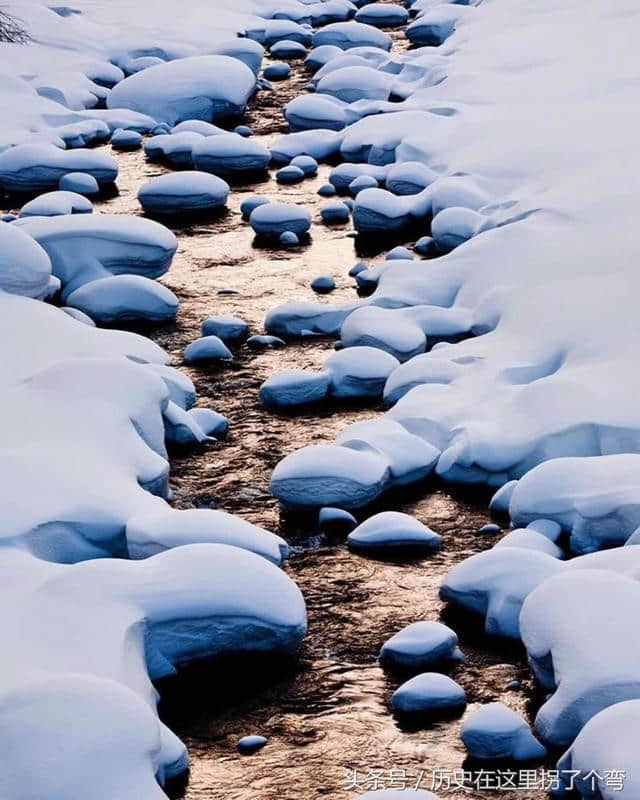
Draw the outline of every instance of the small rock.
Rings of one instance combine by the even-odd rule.
[[[420,255],[426,256],[435,254],[437,251],[433,238],[429,236],[423,236],[414,244],[414,251]]]
[[[122,151],[134,151],[141,148],[143,139],[142,135],[138,131],[130,130],[118,129],[112,135],[110,143],[115,150]]]
[[[361,191],[368,188],[377,188],[379,185],[377,180],[373,176],[367,175],[360,175],[349,184],[349,190],[352,195],[355,196]]]
[[[510,691],[521,691],[522,689],[522,685],[520,681],[516,680],[512,680],[506,685],[505,690]]]
[[[355,277],[362,272],[368,269],[367,265],[362,262],[359,262],[350,268],[348,275],[352,277]]]
[[[193,342],[185,349],[184,356],[184,362],[190,364],[226,360],[231,360],[233,356],[223,341],[218,336],[210,335],[201,338]]]
[[[313,291],[319,294],[326,294],[332,292],[336,287],[335,280],[330,276],[318,276],[311,281],[310,285]]]
[[[432,551],[441,547],[441,537],[418,520],[404,513],[392,511],[388,511],[374,515],[360,525],[348,537],[348,547],[355,551],[389,551],[395,549],[416,549]]]
[[[309,177],[317,174],[318,168],[318,162],[313,157],[306,155],[300,155],[293,158],[289,166],[296,166],[303,170],[304,174]]]
[[[251,137],[253,134],[253,130],[249,126],[243,125],[239,125],[234,129],[234,133],[235,133],[245,138]]]
[[[399,246],[390,251],[386,256],[386,260],[413,260],[413,253],[405,247]]]
[[[242,738],[238,741],[237,746],[238,751],[244,754],[252,754],[263,748],[267,743],[267,738],[259,735],[250,735]]]
[[[350,217],[350,210],[346,203],[342,201],[338,201],[325,205],[321,210],[321,216],[323,221],[327,224],[341,224],[349,221]]]
[[[270,335],[253,335],[247,341],[247,345],[252,349],[261,349],[272,348],[277,349],[286,347],[286,342],[278,337]]]
[[[494,523],[488,523],[480,528],[478,532],[484,534],[497,534],[501,532],[500,526]]]

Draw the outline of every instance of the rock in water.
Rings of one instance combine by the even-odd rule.
[[[263,748],[267,743],[267,737],[256,735],[250,735],[244,737],[239,740],[237,746],[239,751],[244,754],[252,754]]]
[[[204,137],[193,146],[192,153],[194,165],[197,169],[221,175],[230,175],[257,172],[263,172],[267,167],[271,159],[271,154],[265,147],[255,140],[246,138],[235,133],[230,133],[217,136]]]
[[[311,218],[309,212],[302,207],[294,204],[280,203],[269,203],[258,207],[251,214],[249,221],[251,226],[256,233],[264,236],[279,237],[282,233],[290,231],[298,235],[306,233],[311,225]]]
[[[344,509],[330,507],[320,508],[319,517],[319,526],[322,531],[330,535],[343,534],[347,534],[357,526],[357,521],[354,516]]]
[[[517,761],[530,761],[543,759],[547,752],[545,748],[533,735],[526,721],[514,711],[501,703],[491,703],[478,710],[463,723],[461,735],[464,744],[471,757],[483,760],[507,759]]]
[[[335,280],[330,276],[318,276],[312,280],[310,284],[312,290],[318,294],[327,294],[335,290],[336,286]]]
[[[191,364],[229,360],[232,360],[233,356],[231,352],[219,337],[213,335],[209,335],[201,338],[190,344],[185,350],[184,355],[184,359],[186,363]]]
[[[178,298],[166,287],[146,277],[137,275],[114,275],[85,283],[68,295],[66,302],[71,306],[82,311],[98,323],[108,324],[120,321],[142,321],[161,323],[173,320],[177,314],[179,303]]]
[[[65,191],[80,194],[84,196],[91,197],[98,195],[100,190],[97,179],[92,174],[77,172],[64,174],[60,179],[58,186],[60,191]]]
[[[157,120],[172,125],[184,120],[194,119],[209,121],[227,117],[242,115],[255,86],[255,77],[250,68],[240,60],[223,55],[205,55],[178,59],[152,67],[131,76],[116,85],[109,95],[107,101],[108,108],[126,108],[146,114]]]
[[[394,711],[403,714],[423,715],[427,714],[432,715],[442,712],[462,710],[466,705],[466,695],[464,689],[457,683],[446,675],[432,672],[419,674],[401,685],[394,693],[392,697],[392,704]]]
[[[454,660],[458,660],[462,657],[458,647],[458,636],[452,629],[436,621],[420,621],[409,625],[393,636],[382,646],[379,657],[382,664],[397,668],[408,669],[412,671],[420,671],[439,663]]]
[[[225,206],[230,189],[226,182],[214,175],[196,171],[184,171],[162,175],[151,180],[138,191],[138,199],[145,211],[161,215],[174,215],[214,210]]]
[[[249,325],[239,318],[229,315],[222,316],[213,316],[206,319],[202,324],[202,332],[203,336],[216,335],[226,343],[238,343],[247,339],[249,332]]]
[[[35,216],[62,216],[72,214],[89,214],[93,212],[93,206],[90,200],[78,193],[65,191],[55,191],[43,194],[23,206],[20,211],[20,218]]]
[[[327,397],[329,385],[329,376],[325,372],[318,373],[302,370],[286,370],[271,377],[263,383],[260,389],[260,398],[264,406],[271,409],[287,408],[319,402]]]

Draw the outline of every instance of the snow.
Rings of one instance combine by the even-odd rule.
[[[311,177],[317,174],[318,168],[318,163],[314,158],[304,155],[293,158],[290,166],[296,166],[303,170],[306,177]]]
[[[318,294],[328,294],[336,289],[336,283],[333,277],[328,275],[322,275],[314,278],[310,283],[311,289]]]
[[[527,528],[528,529],[516,529],[505,535],[494,547],[515,547],[535,550],[546,553],[555,558],[562,558],[563,554],[561,549],[552,542],[543,534]]]
[[[193,147],[202,140],[204,134],[190,130],[182,130],[171,134],[163,133],[146,140],[144,147],[145,155],[152,161],[162,161],[174,168],[193,167]]]
[[[237,747],[240,752],[246,754],[251,754],[263,748],[267,744],[268,740],[264,736],[256,735],[249,735],[241,738],[238,742]]]
[[[75,214],[55,217],[31,217],[19,220],[21,231],[28,234],[46,251],[51,260],[53,272],[63,282],[62,298],[66,299],[71,292],[92,280],[123,274],[139,275],[148,278],[157,278],[168,270],[177,247],[177,240],[170,231],[153,221],[139,218],[104,214]]]
[[[401,320],[393,312],[374,306],[358,308],[347,317],[340,330],[341,339],[345,347],[362,346],[369,346],[381,349],[403,362],[424,351],[426,347],[426,336],[420,328],[408,320]]]
[[[46,252],[23,231],[11,224],[0,222],[0,289],[5,292],[22,295],[39,299],[43,299],[47,293],[52,270],[51,262]]]
[[[307,50],[304,44],[300,42],[285,39],[277,42],[270,47],[270,54],[273,58],[286,59],[291,59],[306,58]]]
[[[210,543],[231,545],[256,553],[279,566],[288,553],[287,545],[282,539],[240,518],[219,510],[201,509],[175,510],[161,504],[158,508],[146,510],[133,516],[127,521],[126,530],[127,551],[130,558],[143,559],[155,554],[184,544],[197,543]]]
[[[526,524],[538,518],[553,520],[570,533],[570,549],[576,553],[584,553],[624,544],[640,524],[640,505],[638,501],[640,470],[640,458],[636,453],[585,458],[557,458],[539,465],[526,474],[514,487],[509,506],[509,512],[515,525]]]
[[[330,24],[314,33],[312,43],[313,48],[329,45],[336,46],[343,50],[347,50],[358,47],[365,46],[377,47],[388,51],[391,47],[391,39],[389,35],[371,26],[358,22],[350,21]]]
[[[220,135],[206,137],[195,143],[192,149],[193,162],[197,169],[222,175],[265,171],[271,159],[271,154],[265,147],[258,142],[241,136],[235,133],[229,133]]]
[[[255,75],[241,60],[223,55],[195,56],[153,66],[130,76],[115,86],[107,98],[108,109],[123,108],[146,114],[157,120],[173,125],[184,120],[195,119],[210,121],[242,114],[255,88]]]
[[[405,714],[433,714],[439,712],[455,710],[462,710],[466,704],[466,695],[462,687],[449,677],[440,673],[424,673],[416,676],[403,683],[392,695],[392,705],[395,712]]]
[[[466,17],[475,11],[471,6],[445,3],[422,13],[406,30],[406,36],[412,44],[420,46],[439,46],[450,37],[460,22],[464,22]]]
[[[324,368],[330,375],[331,381],[330,391],[332,396],[340,398],[355,397],[381,397],[387,377],[399,366],[398,359],[383,351],[368,347],[353,347],[339,351],[332,355],[325,361]]]
[[[432,237],[437,248],[443,253],[449,252],[475,236],[483,230],[487,229],[487,220],[479,213],[467,208],[457,207],[450,207],[444,209],[435,215],[432,221],[431,230]]]
[[[383,645],[379,656],[381,663],[393,667],[421,671],[440,663],[459,660],[461,656],[458,646],[458,638],[456,633],[447,626],[435,621],[419,621],[411,624],[400,631],[388,640]]]
[[[546,750],[532,734],[525,720],[517,713],[503,704],[495,702],[482,707],[463,722],[461,738],[471,757],[484,760],[507,759],[518,761],[540,760],[546,756]]]
[[[80,172],[72,172],[62,175],[58,183],[58,188],[62,191],[66,191],[80,194],[89,197],[94,197],[98,195],[100,190],[99,184],[96,178],[91,174]]]
[[[317,85],[317,92],[328,95],[347,103],[352,103],[362,99],[375,100],[387,100],[390,93],[392,77],[369,66],[346,66],[336,69],[321,77]]]
[[[256,76],[259,73],[264,56],[264,49],[261,44],[247,37],[234,37],[219,42],[212,48],[211,52],[216,55],[221,55],[228,56],[241,61],[249,67]]]
[[[541,737],[558,747],[569,745],[589,719],[603,709],[622,701],[640,697],[640,687],[637,672],[640,645],[628,615],[629,609],[636,607],[640,597],[640,583],[628,576],[597,568],[597,558],[592,568],[571,569],[546,581],[528,596],[523,605],[520,621],[523,642],[527,650],[530,665],[537,678],[552,695],[537,713],[535,727]]]
[[[300,168],[290,164],[289,166],[283,167],[276,172],[276,179],[278,183],[285,184],[293,184],[301,182],[305,179],[305,172]]]
[[[290,231],[299,235],[307,232],[311,225],[311,218],[309,212],[302,207],[294,204],[275,202],[258,206],[250,215],[249,222],[256,234],[267,236],[278,236],[286,231]]]
[[[226,205],[230,188],[226,182],[214,175],[196,171],[183,171],[178,173],[162,175],[152,179],[141,187],[138,193],[138,199],[145,211],[161,215],[186,213],[218,209]]]
[[[110,141],[111,145],[115,150],[122,151],[134,151],[140,149],[143,141],[142,136],[139,132],[132,130],[117,129],[113,134]]]
[[[397,27],[402,25],[408,20],[409,12],[403,7],[399,5],[384,3],[372,3],[365,5],[356,12],[355,19],[358,22],[371,25],[378,27]]]
[[[347,534],[356,527],[358,523],[354,516],[344,509],[329,507],[325,507],[320,509],[318,517],[318,523],[321,531],[330,534],[342,533],[340,534]]]
[[[289,408],[302,405],[319,402],[326,398],[329,391],[329,375],[324,372],[316,373],[305,370],[292,369],[280,372],[267,379],[260,387],[260,400],[266,408],[273,409]]]
[[[188,345],[184,352],[184,357],[185,363],[192,364],[196,364],[204,362],[210,362],[232,360],[233,355],[224,342],[217,335],[207,335],[200,338]]]
[[[279,463],[272,474],[271,483],[272,493],[286,506],[315,507],[334,506],[352,508],[365,506],[378,496],[386,486],[389,474],[388,462],[379,454],[338,446],[317,446],[305,447],[288,456]]]
[[[350,220],[350,210],[346,203],[339,201],[325,204],[321,209],[321,215],[322,219],[325,224],[344,224]]]
[[[282,62],[279,62],[268,65],[265,69],[263,74],[266,79],[270,81],[276,81],[285,80],[291,76],[291,69],[290,65]]]
[[[410,549],[430,552],[438,549],[441,544],[441,537],[418,520],[404,513],[392,511],[386,511],[375,515],[359,525],[349,536],[347,541],[349,548],[357,552],[370,552],[383,551],[387,552],[397,550]]]
[[[593,797],[596,789],[603,800],[631,800],[640,794],[640,775],[637,762],[637,743],[640,732],[640,700],[630,700],[612,705],[592,717],[582,729],[568,750],[557,763],[564,784],[568,784],[572,774],[578,773],[573,784],[582,797]],[[614,769],[624,773],[623,780],[616,780]],[[612,767],[613,763],[621,766]]]
[[[289,102],[284,109],[284,115],[291,131],[296,132],[319,129],[336,131],[340,131],[346,126],[348,121],[345,102],[330,94],[314,94],[310,95],[300,95]]]
[[[202,322],[202,330],[203,336],[215,335],[227,344],[233,344],[241,342],[247,339],[249,332],[249,325],[240,318],[230,315],[220,315],[209,317]]]
[[[139,320],[158,323],[167,323],[177,316],[179,302],[174,293],[164,286],[141,275],[114,275],[108,277],[95,279],[85,283],[67,295],[66,300],[68,305],[83,312],[100,324]]]
[[[225,416],[211,409],[198,407],[200,408],[194,408],[189,411],[189,416],[193,418],[205,435],[220,439],[226,438],[229,428],[229,421]]]
[[[62,150],[52,145],[44,144],[23,144],[0,153],[0,182],[6,190],[14,192],[24,192],[35,193],[59,188],[60,180],[70,173],[81,172],[92,176],[100,184],[108,184],[114,182],[118,173],[117,162],[109,155],[101,151],[79,149],[69,150]],[[62,186],[60,188],[75,192],[75,188]]]

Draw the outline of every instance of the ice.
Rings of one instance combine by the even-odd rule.
[[[232,360],[233,355],[224,342],[217,335],[206,335],[191,343],[184,351],[184,357],[185,363],[192,364],[230,360]]]
[[[23,144],[0,153],[0,182],[7,191],[32,193],[58,189],[61,178],[70,173],[82,172],[92,176],[100,184],[108,184],[114,182],[118,173],[117,162],[109,155],[101,151],[77,149],[66,151],[52,145],[40,144]],[[72,187],[68,191],[76,191]]]
[[[403,683],[392,695],[392,705],[395,712],[402,714],[423,714],[435,715],[439,713],[461,710],[466,706],[466,695],[464,689],[451,678],[440,673],[424,673],[416,676]]]
[[[284,540],[240,518],[219,510],[200,509],[176,510],[159,503],[158,508],[141,512],[127,521],[126,530],[127,551],[130,558],[143,559],[155,554],[184,544],[203,543],[225,544],[251,551],[278,565],[288,556],[288,549]]]
[[[458,646],[458,636],[452,629],[441,623],[433,621],[421,621],[410,624],[385,642],[381,649],[379,657],[382,664],[392,667],[419,672],[438,664],[459,660],[461,656]]]
[[[107,106],[112,109],[123,108],[147,114],[157,120],[173,125],[184,120],[197,119],[208,121],[242,114],[255,86],[254,73],[240,60],[223,55],[206,55],[180,59],[148,68],[129,77],[115,86],[107,98]]]
[[[47,294],[52,270],[51,262],[48,255],[42,248],[20,229],[11,224],[0,222],[0,289],[5,292],[22,295],[42,300]]]
[[[111,145],[115,150],[122,151],[134,151],[140,149],[143,141],[142,136],[139,132],[132,130],[117,129],[113,134],[110,141]]]
[[[258,142],[246,138],[234,133],[206,137],[195,143],[192,149],[193,162],[197,169],[221,175],[229,175],[252,172],[261,172],[266,169],[271,159],[270,151]]]
[[[392,76],[368,66],[346,66],[336,69],[321,77],[317,85],[318,93],[325,94],[347,103],[352,103],[362,99],[373,100],[388,100],[391,89]]]
[[[583,798],[594,797],[597,790],[602,800],[631,800],[640,795],[640,776],[637,763],[637,742],[640,735],[640,700],[630,700],[612,705],[592,717],[582,729],[568,750],[560,759],[557,766],[563,785],[568,791],[571,783]],[[614,769],[611,764],[620,764]]]
[[[347,50],[358,47],[365,46],[377,47],[388,51],[391,47],[391,36],[369,25],[353,21],[330,24],[314,33],[312,44],[314,49],[322,46],[331,45],[336,46],[343,50]]]
[[[286,506],[313,507],[335,506],[353,508],[365,506],[378,496],[386,487],[389,476],[389,468],[387,460],[379,454],[338,446],[307,446],[287,457],[278,464],[272,475],[271,482],[272,493]]]
[[[173,320],[177,316],[179,302],[174,293],[157,282],[140,275],[115,275],[88,281],[66,295],[68,305],[85,313],[92,319],[101,324],[130,321],[146,321],[156,323],[164,323]]]
[[[403,7],[399,5],[384,3],[373,3],[365,5],[359,9],[355,16],[356,21],[378,27],[397,27],[403,25],[408,20],[409,12]]]
[[[207,211],[223,208],[226,204],[230,189],[226,182],[214,175],[196,171],[184,171],[176,173],[163,175],[152,179],[141,187],[138,193],[138,200],[146,212],[161,215],[168,215]]]
[[[291,408],[296,406],[319,402],[328,397],[330,376],[325,372],[315,373],[311,371],[293,369],[283,371],[272,376],[265,381],[260,388],[260,400],[266,408],[272,409]]]
[[[570,533],[570,547],[573,552],[584,553],[624,544],[640,524],[640,504],[638,500],[638,482],[640,457],[634,453],[586,458],[557,458],[539,465],[525,475],[514,487],[509,506],[509,512],[515,525],[523,525],[539,518],[553,520]]]
[[[324,369],[331,375],[331,382],[330,391],[332,396],[340,398],[357,397],[381,397],[387,377],[399,366],[398,360],[390,354],[374,348],[366,347],[352,347],[340,351],[330,356],[325,362]]]
[[[539,760],[545,757],[547,751],[533,735],[525,720],[517,713],[503,704],[498,702],[485,705],[464,721],[462,727],[461,738],[471,757],[483,760],[507,759],[517,761],[526,761]]]
[[[70,293],[89,281],[121,274],[140,275],[147,278],[157,278],[168,270],[177,247],[177,240],[170,231],[153,221],[139,218],[104,214],[75,214],[55,217],[30,217],[20,221],[20,229],[31,236],[49,254],[54,274],[63,282],[62,296],[65,300]]]
[[[214,335],[219,337],[224,342],[228,344],[234,344],[246,340],[249,334],[249,325],[240,318],[230,315],[222,315],[206,318],[202,324],[202,330],[203,336]]]
[[[307,232],[311,225],[311,218],[309,212],[299,205],[277,202],[258,206],[250,215],[249,222],[256,234],[267,236],[278,236],[286,231],[291,231],[299,235]]]
[[[430,552],[439,548],[441,544],[441,537],[418,520],[406,514],[393,511],[386,511],[375,515],[359,525],[349,536],[347,541],[350,549],[360,552],[392,551],[396,550],[409,549],[421,550]]]

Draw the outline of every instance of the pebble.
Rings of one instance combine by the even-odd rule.
[[[267,743],[267,737],[256,735],[249,735],[240,739],[237,744],[237,749],[244,754],[252,754],[263,748]]]
[[[327,294],[335,290],[336,286],[335,280],[330,276],[318,276],[311,281],[310,285],[313,291],[319,294]]]

